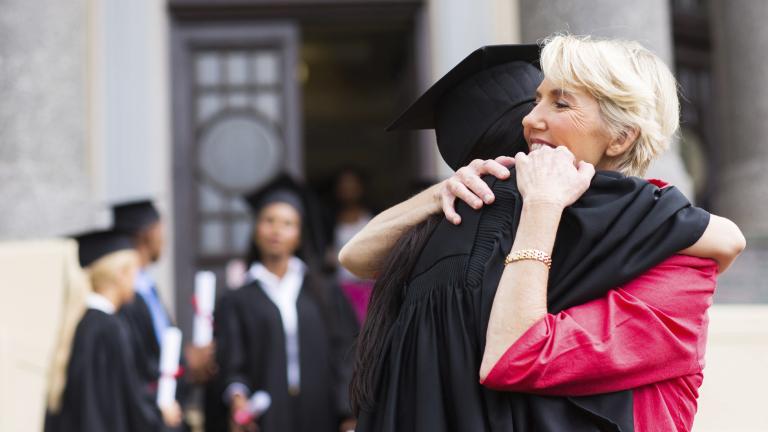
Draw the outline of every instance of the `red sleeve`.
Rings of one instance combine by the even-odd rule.
[[[711,304],[715,286],[716,264],[711,260],[676,254],[624,286],[611,290],[605,297],[567,309],[555,315],[549,314],[535,324],[508,349],[481,384],[499,390],[555,395],[577,396],[618,391],[702,371],[708,319],[706,311]]]

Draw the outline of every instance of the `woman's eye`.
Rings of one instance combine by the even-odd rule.
[[[565,102],[561,101],[557,101],[556,100],[555,105],[558,109],[562,109],[567,108],[570,106]]]

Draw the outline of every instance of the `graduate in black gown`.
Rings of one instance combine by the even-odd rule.
[[[138,267],[138,260],[130,238],[119,233],[109,231],[88,233],[77,237],[80,261],[92,290],[86,298],[86,308],[70,341],[61,340],[59,348],[70,352],[66,368],[53,372],[53,380],[64,385],[51,387],[45,426],[47,432],[139,432],[164,430],[163,416],[153,401],[141,387],[135,367],[129,336],[123,323],[115,314],[116,310],[133,297],[133,283]],[[83,305],[68,305],[68,310],[77,313]]]
[[[248,198],[255,218],[247,281],[243,287],[225,294],[218,302],[214,319],[218,361],[222,381],[220,397],[233,414],[246,409],[248,398],[257,391],[266,392],[271,399],[271,406],[254,420],[261,432],[335,432],[351,417],[347,394],[351,363],[351,344],[357,324],[353,312],[337,286],[317,273],[313,267],[317,249],[310,246],[312,242],[313,205],[307,192],[286,176],[281,176]]]
[[[494,203],[477,212],[461,201],[456,207],[462,222],[456,227],[440,215],[428,219],[398,239],[375,286],[366,324],[362,331],[352,390],[353,401],[359,415],[358,431],[574,431],[633,430],[632,392],[628,391],[581,397],[552,397],[492,391],[478,383],[490,310],[520,218],[522,203],[513,172],[508,180],[486,179],[495,196]],[[588,191],[563,213],[553,254],[547,295],[548,309],[552,313],[599,298],[615,287],[626,283],[673,254],[693,244],[705,230],[710,215],[693,207],[676,188],[661,189],[641,179],[607,171],[596,174]],[[394,124],[392,128],[435,129],[442,156],[454,170],[477,158],[484,159],[526,151],[520,120],[529,112],[541,76],[537,68],[538,46],[499,46],[485,47],[473,53],[435,84]]]
[[[139,200],[116,205],[112,207],[114,229],[129,236],[139,257],[140,269],[134,285],[135,295],[132,301],[124,305],[119,311],[119,315],[127,324],[132,344],[136,366],[143,387],[152,397],[156,397],[158,381],[160,376],[159,365],[162,339],[164,331],[174,323],[159,294],[156,283],[146,268],[161,259],[164,243],[164,225],[159,213],[151,200]],[[177,391],[177,403],[181,406],[189,393],[193,382],[204,381],[210,373],[213,356],[213,346],[196,348],[188,344],[182,357],[182,368],[185,372],[183,376],[179,377]]]

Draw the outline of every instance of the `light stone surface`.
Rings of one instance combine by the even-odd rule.
[[[765,54],[768,46],[768,29],[765,24],[768,17],[768,1],[725,1],[717,0],[712,2],[710,13],[712,25],[715,92],[721,148],[718,162],[720,169],[717,181],[717,193],[714,202],[716,212],[730,218],[741,227],[748,239],[768,239],[768,130],[768,58]]]
[[[97,221],[91,204],[90,155],[87,139],[87,17],[85,0],[60,1],[46,0],[32,2],[21,0],[3,0],[0,16],[0,203],[0,240],[57,235],[85,228]]]

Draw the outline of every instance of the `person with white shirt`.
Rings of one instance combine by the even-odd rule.
[[[133,361],[133,352],[124,323],[115,315],[115,311],[134,297],[133,284],[140,263],[129,236],[113,231],[97,231],[77,236],[80,263],[84,270],[85,284],[91,286],[83,306],[73,297],[67,298],[67,312],[82,314],[74,332],[64,331],[56,352],[63,350],[68,353],[66,362],[55,365],[51,375],[45,426],[45,432],[103,432],[164,431],[166,426],[178,424],[181,415],[179,406],[175,404],[159,409],[141,388]],[[70,340],[64,335],[73,335]]]
[[[215,335],[217,346],[217,358],[224,383],[222,401],[230,406],[230,430],[253,430],[256,426],[260,432],[326,431],[350,430],[347,390],[350,374],[350,357],[355,317],[339,288],[314,272],[314,257],[304,241],[312,234],[307,230],[312,218],[308,213],[307,192],[287,176],[281,176],[246,199],[253,208],[255,218],[248,272],[245,285],[224,295],[219,301],[215,315]],[[248,410],[248,399],[257,392],[266,392],[272,401],[267,411],[254,413],[249,421],[235,421],[239,413]]]

